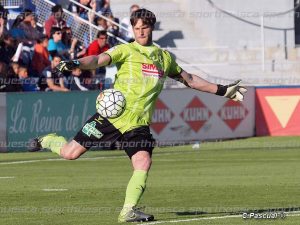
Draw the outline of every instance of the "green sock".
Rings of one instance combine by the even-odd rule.
[[[147,171],[139,170],[135,170],[129,182],[127,187],[125,200],[122,212],[125,213],[124,211],[127,211],[131,209],[132,207],[137,205],[146,187],[146,181],[148,176],[148,172]]]
[[[43,148],[49,149],[53,152],[59,155],[60,155],[60,151],[62,146],[67,143],[66,139],[62,136],[58,136],[57,134],[49,134],[43,137],[42,138],[41,144]]]

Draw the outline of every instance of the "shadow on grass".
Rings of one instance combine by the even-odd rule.
[[[284,212],[286,213],[291,212],[295,212],[300,211],[300,207],[298,206],[294,207],[282,208],[276,208],[258,209],[248,209],[237,211],[227,211],[213,212],[195,211],[189,211],[173,212],[171,213],[175,213],[178,216],[189,216],[194,215],[192,216],[199,215],[218,215],[222,214],[233,215],[239,215],[245,213],[249,214],[250,213],[263,213],[280,212]]]

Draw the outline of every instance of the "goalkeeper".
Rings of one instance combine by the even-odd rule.
[[[133,168],[133,173],[127,187],[124,205],[118,218],[119,222],[130,222],[149,221],[154,220],[154,216],[141,212],[136,207],[146,187],[146,183],[151,164],[151,157],[154,146],[154,140],[150,131],[149,127],[156,100],[163,87],[166,76],[183,83],[188,87],[192,88],[199,91],[206,92],[229,98],[235,101],[242,101],[246,89],[240,85],[240,81],[224,86],[211,83],[203,79],[199,76],[184,71],[175,61],[169,52],[161,49],[153,44],[152,39],[152,34],[156,21],[156,17],[151,11],[144,9],[140,9],[132,13],[130,20],[135,37],[135,42],[126,44],[119,45],[97,56],[89,56],[78,60],[68,61],[63,61],[58,65],[57,69],[61,72],[69,71],[75,68],[79,68],[83,70],[93,70],[107,65],[116,64],[118,71],[115,79],[114,88],[122,92],[126,99],[126,108],[122,115],[113,119],[102,118],[98,113],[91,117],[77,134],[71,142],[67,143],[64,137],[54,134],[50,134],[34,139],[34,147],[33,151],[37,151],[42,148],[46,148],[66,159],[73,160],[78,158],[92,146],[102,143],[109,143],[113,145],[118,141],[129,157]]]

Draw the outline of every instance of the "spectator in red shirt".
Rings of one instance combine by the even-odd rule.
[[[47,35],[49,39],[51,35],[51,28],[53,27],[57,27],[63,29],[61,28],[68,26],[66,25],[66,21],[64,21],[62,17],[63,15],[63,10],[61,5],[57,4],[58,5],[53,6],[51,10],[52,11],[52,15],[50,16],[48,20],[45,21],[45,29],[46,35]]]
[[[41,75],[43,70],[48,66],[50,65],[49,57],[49,53],[47,48],[48,44],[48,40],[47,36],[41,36],[37,41],[37,42],[34,47],[34,52],[31,65],[32,65],[32,70],[33,70],[35,74]]]
[[[100,31],[99,31],[97,35],[97,39],[95,40],[88,46],[87,51],[85,56],[96,55],[98,55],[108,50],[110,47],[107,42],[107,37],[108,39],[107,32],[104,30]]]
[[[88,46],[87,51],[85,56],[98,55],[108,50],[110,47],[107,41],[108,37],[107,32],[104,30],[102,30],[97,33],[97,39],[95,40]],[[105,75],[106,71],[105,67],[101,67],[101,68],[96,69],[98,70],[91,71],[94,78],[95,83],[94,84],[98,83],[101,90],[105,85]]]

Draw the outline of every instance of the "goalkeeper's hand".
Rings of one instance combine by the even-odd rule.
[[[248,92],[247,91],[246,87],[240,86],[241,80],[238,80],[233,83],[225,86],[221,85],[218,85],[218,89],[216,94],[219,95],[229,98],[235,101],[243,101],[244,97],[244,93]]]
[[[72,71],[74,69],[79,67],[80,63],[78,60],[71,60],[69,61],[61,61],[56,67],[57,70],[62,73],[68,71]]]

